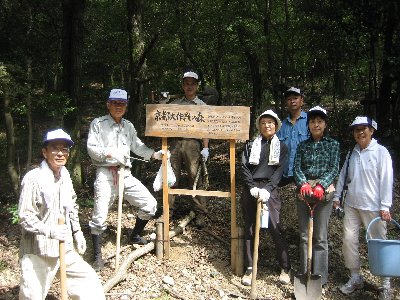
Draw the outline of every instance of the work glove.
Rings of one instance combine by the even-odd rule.
[[[311,196],[312,192],[312,189],[309,183],[307,183],[307,182],[303,184],[300,189],[300,193],[303,197],[307,196]]]
[[[156,152],[154,152],[153,157],[158,160],[162,160],[162,158],[165,153],[165,151],[164,150],[160,150]],[[167,158],[170,158],[171,155],[169,150],[167,150]]]
[[[108,156],[112,159],[116,160],[119,164],[124,165],[128,164],[127,163],[127,158],[128,158],[122,151],[117,148],[113,148],[110,152]]]
[[[250,189],[250,193],[253,197],[258,199],[259,197],[259,193],[260,189],[258,187],[254,187]]]
[[[60,241],[64,241],[68,238],[69,234],[70,233],[67,225],[65,224],[61,224],[63,225],[54,225],[50,230],[49,237],[53,239],[56,239]]]
[[[267,203],[270,197],[270,192],[268,190],[264,189],[259,189],[259,195],[258,195],[260,199],[261,199],[263,203]]]
[[[201,153],[202,157],[203,157],[203,161],[207,161],[207,160],[209,156],[209,148],[203,148],[200,153]]]
[[[75,244],[77,251],[80,255],[83,255],[85,253],[86,249],[86,241],[85,239],[82,231],[77,231],[74,235]]]
[[[322,185],[318,184],[314,187],[313,192],[313,196],[316,198],[321,201],[323,199],[324,193],[324,189]]]

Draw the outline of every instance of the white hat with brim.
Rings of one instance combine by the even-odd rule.
[[[276,120],[277,124],[277,126],[276,133],[281,127],[282,123],[278,116],[275,112],[271,110],[266,110],[268,111],[265,111],[261,114],[260,115],[256,120],[256,127],[259,131],[259,122],[262,117],[271,117]]]
[[[357,116],[350,126],[348,127],[352,130],[354,127],[359,126],[368,126],[374,128],[376,131],[377,129],[377,122],[374,120],[368,117],[364,116]]]
[[[183,80],[185,78],[193,78],[197,80],[199,79],[198,74],[192,71],[188,71],[190,72],[185,72],[183,76]]]
[[[113,100],[120,101],[127,101],[127,92],[125,90],[121,89],[112,89],[110,92],[109,96],[108,101],[115,101]]]
[[[309,117],[313,115],[318,115],[325,119],[327,118],[327,111],[323,108],[319,106],[316,106],[312,108],[307,112],[308,117]]]
[[[284,94],[285,99],[288,95],[294,94],[299,95],[303,97],[304,97],[304,93],[298,88],[294,87],[290,87]]]
[[[74,144],[69,134],[68,134],[64,131],[61,129],[57,129],[52,131],[47,132],[43,142],[44,145],[52,141],[57,140],[61,140],[67,142],[67,143],[69,146],[73,146]]]

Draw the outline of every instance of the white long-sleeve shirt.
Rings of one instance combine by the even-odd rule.
[[[109,114],[95,119],[91,123],[87,143],[87,147],[88,153],[91,158],[94,165],[99,166],[116,166],[119,164],[116,160],[105,157],[107,154],[114,151],[118,151],[127,157],[130,157],[130,150],[137,155],[142,157],[146,160],[149,160],[154,152],[154,150],[148,147],[138,138],[136,130],[131,122],[125,119],[122,119],[120,124],[116,123]],[[127,167],[131,167],[130,160],[127,160]]]
[[[344,201],[348,205],[354,208],[371,211],[378,211],[383,210],[388,211],[392,204],[393,174],[392,159],[387,149],[383,146],[378,144],[376,140],[372,139],[368,147],[360,151],[358,143],[353,149],[350,158],[347,180],[348,186],[348,190]],[[346,157],[345,163],[342,167],[334,196],[334,200],[338,200],[342,191],[344,183],[347,164],[349,157]]]
[[[53,172],[49,167],[45,159],[39,167],[28,172],[23,178],[18,210],[22,232],[20,251],[20,258],[25,254],[31,254],[55,257],[59,257],[59,241],[55,239],[50,238],[50,231],[54,226],[58,224],[58,218],[63,215],[66,220],[66,224],[71,232],[65,242],[66,251],[72,249],[73,233],[81,230],[79,222],[78,211],[78,206],[76,203],[76,196],[68,170],[63,166],[60,173],[60,179],[56,179]]]

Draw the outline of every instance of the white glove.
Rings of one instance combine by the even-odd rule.
[[[49,233],[50,238],[55,239],[62,241],[65,241],[68,237],[70,233],[67,225],[65,224],[61,224],[63,225],[56,225],[50,229],[50,235]]]
[[[268,201],[270,197],[270,192],[267,191],[269,190],[264,189],[260,189],[259,192],[259,197],[262,201],[264,203],[268,202]]]
[[[258,199],[259,195],[259,193],[260,189],[256,187],[254,187],[250,189],[250,193],[253,197]]]
[[[127,158],[121,151],[116,148],[115,148],[108,154],[112,157],[111,158],[115,160],[122,165],[126,165],[127,163]]]
[[[162,158],[165,153],[165,151],[164,150],[160,150],[156,152],[154,152],[153,157],[158,160],[162,160]],[[169,159],[171,155],[169,150],[167,150],[167,158]]]
[[[74,235],[75,244],[77,251],[80,255],[83,255],[85,253],[86,249],[86,241],[85,239],[82,231],[77,231]]]
[[[207,160],[209,156],[209,148],[203,148],[200,153],[201,153],[201,154],[203,157],[203,161],[207,161]]]

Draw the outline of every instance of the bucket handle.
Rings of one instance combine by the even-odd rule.
[[[372,224],[381,219],[381,217],[377,217],[371,221],[368,226],[366,231],[366,235],[365,237],[367,242],[369,241],[368,236],[369,230]],[[398,229],[400,229],[400,224],[393,219],[391,219],[391,223],[392,223],[397,226]]]

